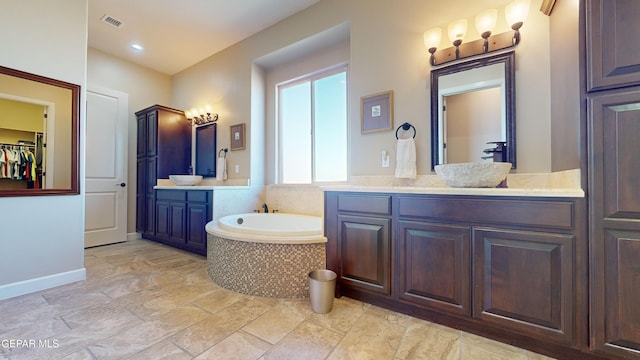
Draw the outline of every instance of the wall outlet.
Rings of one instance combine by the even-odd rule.
[[[235,173],[238,174],[240,171],[240,167],[237,163],[234,168]]]
[[[381,165],[383,168],[387,168],[390,166],[389,163],[389,155],[387,151],[385,150],[383,150],[381,154]]]

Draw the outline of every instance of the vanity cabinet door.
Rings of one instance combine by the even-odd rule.
[[[589,182],[591,267],[590,275],[591,347],[599,353],[626,358],[640,358],[640,194],[638,187],[640,176],[640,142],[637,137],[640,132],[640,87],[623,91],[615,91],[589,98],[590,130],[589,169],[591,174]]]
[[[574,337],[574,251],[575,235],[487,228],[473,228],[474,254],[474,293],[473,316],[498,327],[534,337],[572,345]]]
[[[640,53],[637,46],[637,37],[640,32],[640,1],[630,0],[586,0],[587,47],[587,83],[588,91],[593,91],[640,84]]]
[[[155,222],[155,238],[163,240],[168,241],[170,236],[170,215],[171,203],[168,201],[159,201],[161,200],[155,202],[155,213],[156,217]]]
[[[359,289],[390,296],[391,290],[391,248],[390,219],[384,218],[349,215],[338,215],[338,226],[339,232],[337,242],[340,262],[339,267],[339,281],[342,287]]]
[[[186,245],[189,251],[205,256],[207,251],[207,234],[205,228],[207,223],[212,220],[212,191],[188,191],[187,198],[187,226]]]
[[[471,228],[467,226],[444,225],[425,222],[411,221],[400,221],[396,231],[396,252],[397,256],[396,269],[396,279],[400,301],[435,310],[443,311],[466,315],[471,315],[470,304],[471,300],[470,287],[471,267],[470,250]]]

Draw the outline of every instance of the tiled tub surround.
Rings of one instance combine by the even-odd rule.
[[[207,271],[216,284],[227,289],[250,295],[283,298],[302,298],[308,296],[307,276],[309,272],[319,269],[325,269],[326,260],[325,241],[322,230],[322,221],[320,217],[281,213],[247,213],[227,216],[207,224]]]
[[[208,233],[207,272],[216,284],[226,289],[249,295],[282,298],[301,298],[308,297],[308,282],[307,277],[309,272],[318,269],[324,269],[326,260],[325,243],[295,244],[286,244],[251,242],[228,239],[216,236]]]

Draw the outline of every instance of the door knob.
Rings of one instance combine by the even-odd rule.
[[[126,185],[127,184],[123,182],[119,184],[116,184],[116,186],[125,187]]]

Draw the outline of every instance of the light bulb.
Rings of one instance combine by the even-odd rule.
[[[521,23],[525,20],[528,15],[529,10],[530,6],[530,0],[516,0],[509,4],[505,8],[505,17],[508,25],[512,27],[517,24],[523,25]]]
[[[483,11],[476,15],[475,20],[476,28],[479,34],[488,33],[487,38],[494,29],[496,25],[497,19],[497,9],[489,9],[484,11]]]
[[[423,38],[425,46],[428,49],[434,48],[438,48],[440,44],[441,40],[442,30],[441,28],[433,28],[423,33]]]
[[[465,36],[467,28],[467,19],[460,19],[452,22],[448,25],[448,32],[449,38],[452,43],[458,42],[461,43]]]

